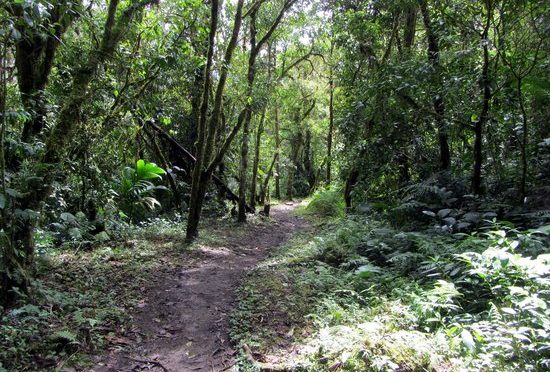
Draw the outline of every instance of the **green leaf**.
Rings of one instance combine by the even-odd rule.
[[[161,176],[166,174],[166,171],[162,168],[158,166],[154,163],[148,163],[141,159],[136,162],[136,175],[138,180],[145,180],[149,179],[162,178]]]

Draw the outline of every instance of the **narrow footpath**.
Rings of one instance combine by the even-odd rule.
[[[231,229],[221,224],[213,229],[216,236],[222,235],[215,244],[201,245],[189,253],[190,259],[177,269],[159,273],[160,278],[155,286],[144,295],[144,300],[139,304],[128,332],[129,345],[123,350],[114,350],[99,358],[92,371],[98,372],[111,371],[231,371],[234,364],[235,351],[229,341],[229,315],[235,303],[236,291],[244,276],[295,233],[307,226],[306,222],[292,213],[298,204],[288,204],[274,206],[271,212],[272,222],[256,224],[234,225]]]

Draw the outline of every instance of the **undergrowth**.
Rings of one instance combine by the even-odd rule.
[[[241,289],[239,304],[232,317],[232,336],[241,351],[240,366],[241,370],[258,370],[264,368],[316,371],[375,371],[432,370],[439,371],[460,370],[541,371],[550,369],[550,262],[548,232],[535,230],[522,232],[495,223],[487,230],[469,234],[454,234],[437,230],[402,232],[373,217],[355,216],[326,223],[316,237],[304,236],[289,243],[264,265],[251,274]]]
[[[345,210],[345,204],[340,186],[331,186],[331,187],[319,189],[310,197],[307,204],[299,210],[299,214],[307,216],[311,218],[313,217],[318,218],[334,218],[343,217]]]
[[[92,362],[91,356],[106,348],[123,348],[130,342],[123,336],[127,333],[132,309],[141,301],[145,289],[151,286],[159,269],[165,270],[176,265],[181,258],[181,251],[184,247],[183,224],[157,219],[139,227],[126,229],[123,239],[98,246],[90,250],[76,250],[71,246],[64,248],[45,245],[39,258],[37,278],[32,284],[34,289],[32,297],[25,299],[24,304],[10,309],[0,309],[0,371],[60,370],[65,367],[88,368]]]

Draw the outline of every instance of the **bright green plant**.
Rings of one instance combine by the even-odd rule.
[[[130,218],[132,220],[143,218],[146,213],[160,206],[160,202],[154,197],[155,192],[159,190],[167,190],[164,186],[155,185],[152,181],[162,179],[162,175],[166,174],[166,171],[154,163],[148,163],[141,159],[136,162],[135,168],[127,167],[123,171],[118,190],[119,201],[118,205],[123,216]]]
[[[331,188],[321,189],[315,192],[311,200],[303,212],[306,214],[321,217],[340,217],[344,215],[345,209],[345,205],[341,189],[340,187],[329,187]]]

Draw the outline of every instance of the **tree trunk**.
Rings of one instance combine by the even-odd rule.
[[[331,37],[330,46],[330,55],[329,78],[329,125],[328,132],[327,141],[326,180],[328,186],[331,182],[332,168],[332,145],[333,141],[334,121],[334,80],[333,61],[333,57],[334,43]]]
[[[311,138],[312,136],[311,131],[308,127],[306,130],[306,134],[304,150],[304,167],[309,187],[309,191],[313,189],[315,185],[315,181],[314,160],[314,156],[311,145]]]
[[[348,211],[352,208],[352,196],[351,194],[355,185],[357,182],[359,175],[359,171],[356,169],[352,169],[352,170],[346,180],[346,182],[344,192],[344,198],[347,212]]]
[[[215,38],[218,21],[219,5],[218,0],[211,0],[211,19],[207,57],[204,76],[203,95],[197,134],[197,154],[192,176],[192,183],[186,234],[186,239],[192,242],[198,235],[198,228],[203,204],[208,184],[214,171],[221,162],[232,141],[239,130],[243,120],[243,114],[239,115],[238,122],[214,156],[214,146],[222,109],[223,95],[225,89],[228,71],[237,42],[242,22],[242,12],[244,0],[238,0],[231,38],[226,49],[223,62],[220,69],[220,76],[214,98],[213,108],[207,125],[207,118],[211,85],[211,70],[213,61]]]
[[[483,158],[482,146],[483,138],[483,131],[484,125],[488,122],[488,118],[491,95],[489,69],[490,60],[489,53],[489,39],[488,41],[489,32],[492,16],[492,0],[486,0],[485,4],[487,13],[487,16],[481,41],[483,46],[483,62],[481,79],[482,95],[482,109],[478,120],[476,121],[474,131],[475,135],[474,150],[474,161],[472,181],[472,192],[477,195],[482,194],[481,181],[482,179],[481,174]]]
[[[211,5],[211,14],[208,46],[207,57],[207,61],[204,69],[202,99],[197,130],[197,137],[196,160],[193,168],[192,177],[192,183],[186,232],[186,239],[189,241],[194,240],[198,235],[198,227],[204,199],[206,192],[208,180],[207,174],[204,171],[206,161],[205,156],[205,151],[207,132],[206,124],[211,83],[211,71],[213,62],[215,39],[218,22],[219,4],[218,0],[212,0]]]
[[[246,222],[246,211],[245,207],[246,203],[247,176],[248,168],[248,151],[250,126],[252,114],[253,88],[256,71],[255,63],[258,50],[257,51],[256,38],[256,23],[257,11],[253,10],[250,15],[250,52],[248,64],[247,83],[247,101],[245,110],[246,110],[243,128],[241,151],[241,164],[239,176],[239,185],[238,222]]]
[[[528,125],[528,120],[523,97],[522,86],[522,79],[518,77],[517,82],[517,91],[520,108],[522,115],[522,126],[523,134],[522,132],[521,155],[521,175],[519,191],[520,201],[521,202],[525,201],[526,191],[526,186],[528,170],[527,153],[527,149],[529,140],[528,133],[529,128]]]
[[[278,155],[280,152],[280,146],[281,142],[280,135],[279,110],[278,103],[278,99],[275,102],[275,144],[276,146],[275,150]],[[281,198],[280,175],[281,174],[280,163],[280,156],[277,156],[275,163],[275,196],[279,201]]]
[[[443,90],[441,74],[440,61],[439,39],[432,26],[429,12],[427,8],[426,0],[421,0],[420,5],[428,41],[428,58],[431,64],[433,71],[432,79],[437,90],[434,96],[433,104],[436,115],[436,122],[440,156],[440,170],[446,171],[450,169],[450,148],[449,148],[447,131],[445,119],[445,107],[443,99]]]
[[[262,134],[264,130],[264,124],[267,106],[268,105],[264,105],[264,106],[260,120],[257,130],[256,137],[254,156],[252,172],[250,203],[250,206],[255,210],[257,195],[257,182],[259,162],[260,157],[261,139]]]
[[[268,192],[269,194],[269,184],[270,178],[273,173],[274,164],[275,164],[280,154],[276,153],[275,153],[265,178],[261,189],[260,202],[261,204],[265,204],[266,199],[270,198],[269,197]]]
[[[119,0],[110,0],[100,49],[91,55],[83,66],[75,71],[71,90],[60,111],[56,125],[52,130],[45,144],[44,154],[36,166],[37,171],[34,176],[29,178],[26,191],[17,206],[21,210],[26,214],[25,218],[12,215],[8,221],[4,221],[4,231],[13,231],[9,244],[15,252],[23,252],[23,258],[18,257],[12,262],[7,262],[12,266],[6,267],[6,274],[10,280],[1,279],[5,286],[2,290],[3,294],[8,293],[16,286],[25,290],[27,277],[34,271],[34,248],[33,235],[39,212],[42,204],[51,191],[53,183],[58,175],[57,169],[62,158],[64,149],[80,119],[80,108],[87,98],[88,87],[100,66],[110,59],[136,13],[151,2],[144,2],[128,6],[117,18],[116,16]]]

